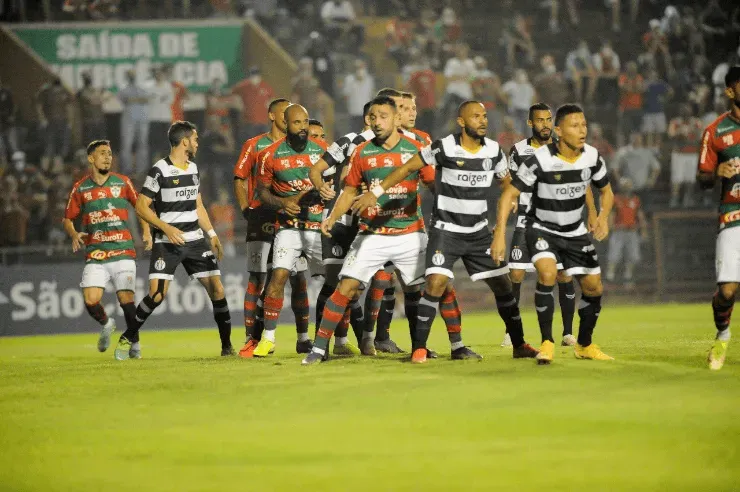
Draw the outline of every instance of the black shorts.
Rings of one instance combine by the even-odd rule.
[[[534,272],[535,268],[532,261],[529,247],[526,238],[526,229],[524,228],[517,227],[514,231],[511,242],[511,246],[508,260],[510,270],[524,270],[528,272]],[[558,271],[564,269],[559,259],[556,259]]]
[[[530,252],[534,253],[531,258],[534,264],[540,259],[549,257],[561,262],[567,275],[577,275],[600,274],[601,272],[596,251],[589,237],[585,235],[574,237],[565,237],[553,234],[531,226],[526,230],[526,241]]]
[[[430,228],[426,255],[426,268],[425,275],[436,274],[444,275],[454,279],[453,266],[458,259],[462,259],[464,265],[472,281],[508,274],[509,268],[505,261],[498,266],[495,265],[490,254],[490,247],[492,240],[492,233],[486,228],[471,234],[455,233],[434,228]]]
[[[169,243],[154,243],[150,259],[149,274],[149,279],[159,279],[172,280],[178,265],[182,264],[189,276],[193,279],[220,275],[218,262],[213,252],[205,239],[202,239],[185,243],[182,247]]]
[[[342,265],[350,247],[358,233],[359,227],[355,224],[346,225],[337,221],[330,232],[332,236],[328,237],[322,234],[322,256],[324,265],[337,264]]]
[[[247,216],[247,243],[252,242],[267,242],[272,244],[274,238],[277,216],[276,211],[262,205],[261,207],[248,209]]]

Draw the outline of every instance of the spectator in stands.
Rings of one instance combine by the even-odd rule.
[[[418,113],[417,122],[417,127],[427,132],[433,132],[435,121],[435,112],[437,103],[436,82],[436,72],[431,69],[428,57],[423,55],[419,59],[414,71],[411,74],[407,86],[408,90],[416,96],[417,108]]]
[[[322,5],[320,15],[323,22],[326,34],[330,41],[334,41],[338,39],[342,33],[347,31],[355,24],[356,16],[352,3],[348,0],[328,0]]]
[[[598,104],[612,108],[616,107],[618,99],[618,78],[620,74],[620,59],[618,55],[612,48],[611,44],[608,40],[603,42],[600,51],[593,56],[593,66],[595,71],[596,83],[596,89],[598,96]]]
[[[644,109],[642,130],[646,135],[648,147],[655,149],[659,148],[667,128],[665,109],[666,100],[672,97],[673,91],[669,85],[663,80],[659,78],[657,70],[653,69],[648,72],[644,97]]]
[[[373,99],[375,92],[375,83],[373,78],[368,72],[366,64],[362,59],[356,59],[354,65],[354,71],[345,77],[342,90],[344,96],[346,100],[347,108],[350,120],[350,130],[359,132],[364,126],[364,119],[363,108],[365,103]]]
[[[171,108],[172,118],[172,122],[185,120],[184,102],[188,97],[188,91],[186,86],[174,78],[174,64],[168,64],[164,66],[165,78],[170,81],[174,92],[174,99]]]
[[[496,140],[504,151],[508,152],[513,148],[514,144],[518,142],[524,138],[524,134],[517,131],[514,121],[511,116],[505,116],[503,119],[503,130],[496,135]]]
[[[608,265],[606,275],[606,279],[611,282],[615,281],[617,266],[624,260],[623,278],[627,287],[632,287],[634,270],[641,260],[640,247],[641,240],[647,240],[647,222],[640,199],[633,191],[632,182],[627,178],[622,178],[619,183],[619,187],[614,199],[614,213],[609,217],[612,223],[610,227],[611,231],[609,242]]]
[[[670,208],[677,208],[681,203],[685,209],[694,205],[694,195],[696,168],[699,157],[699,147],[703,129],[701,120],[693,115],[692,109],[689,104],[681,104],[679,115],[671,120],[668,130],[668,135],[672,143],[671,164],[671,195]]]
[[[320,88],[316,79],[313,79],[310,84],[310,88],[314,95],[314,103],[315,107],[314,112],[310,114],[311,118],[319,120],[323,125],[326,135],[326,140],[330,142],[334,141],[334,130],[335,120],[334,105],[332,100],[325,91]]]
[[[620,145],[624,142],[626,133],[634,131],[642,127],[643,111],[643,94],[645,90],[644,79],[638,72],[636,62],[631,61],[626,64],[626,71],[621,74],[618,82],[620,93],[619,116],[620,130],[618,137]]]
[[[658,54],[662,57],[666,73],[671,74],[673,70],[672,60],[667,38],[660,28],[661,22],[657,19],[652,19],[649,23],[649,30],[643,36],[643,44],[647,52],[651,55],[653,60],[657,65]]]
[[[331,54],[331,50],[326,37],[322,36],[318,31],[312,31],[309,36],[309,43],[302,56],[312,59],[314,75],[318,81],[320,86],[330,97],[334,97],[335,69]]]
[[[518,133],[523,134],[527,133],[527,126],[526,122],[528,118],[529,108],[534,102],[535,91],[528,79],[526,71],[522,69],[518,69],[515,73],[514,78],[506,82],[502,88],[502,92],[507,96],[508,109],[508,113],[514,120],[515,127]]]
[[[208,163],[208,174],[204,173],[202,187],[203,192],[210,196],[215,196],[218,190],[224,182],[228,181],[232,171],[236,146],[231,126],[228,118],[224,119],[214,110],[206,118],[204,128],[200,136],[200,148],[199,155],[203,162]],[[211,101],[218,96],[210,96]]]
[[[275,96],[272,88],[262,77],[260,69],[256,66],[251,66],[247,73],[247,77],[233,86],[230,92],[238,97],[241,102],[241,120],[239,130],[239,139],[240,144],[250,138],[267,131],[269,120],[267,110],[269,103]]]
[[[507,101],[507,97],[502,90],[502,85],[498,76],[488,68],[487,60],[481,56],[476,56],[474,60],[476,71],[475,77],[472,84],[474,98],[482,103],[487,110],[489,121],[489,130],[493,133],[501,127],[501,122],[504,114],[499,107],[501,105],[505,106]]]
[[[574,26],[578,26],[579,22],[579,15],[576,0],[549,0],[541,4],[550,7],[550,14],[549,25],[551,33],[556,33],[560,31],[559,24],[559,12],[563,3],[565,4],[567,14],[571,25]]]
[[[643,134],[638,131],[633,131],[630,135],[630,144],[622,147],[618,150],[612,162],[608,164],[614,177],[614,182],[619,182],[623,178],[629,179],[632,185],[632,189],[646,201],[649,194],[648,192],[654,188],[661,170],[660,164],[654,152],[644,146]]]
[[[589,125],[588,137],[591,144],[608,163],[614,155],[614,149],[613,147],[604,136],[601,124],[597,123],[593,123]]]
[[[15,247],[25,245],[27,241],[27,235],[29,223],[30,213],[23,205],[18,191],[10,191],[4,193],[0,199],[0,222],[3,226],[0,230],[0,245],[7,247]]]
[[[172,84],[167,80],[163,67],[159,66],[154,68],[152,73],[155,81],[149,83],[147,89],[151,94],[151,98],[149,102],[149,118],[150,124],[149,145],[154,154],[153,158],[155,161],[168,155],[170,150],[170,146],[166,136],[172,121],[172,107],[175,97],[175,93]]]
[[[318,111],[318,106],[316,100],[316,89],[318,86],[318,82],[314,76],[314,72],[313,61],[309,58],[305,57],[300,59],[297,75],[294,79],[293,84],[292,93],[290,98],[291,102],[303,105],[308,112],[310,117],[318,119],[315,115]]]
[[[62,85],[60,77],[55,77],[52,81],[42,86],[36,96],[36,109],[46,144],[41,163],[43,171],[48,171],[53,160],[53,173],[60,173],[63,168],[63,159],[68,155],[70,140],[71,98],[67,89]]]
[[[103,138],[107,135],[105,116],[103,106],[109,95],[104,90],[94,87],[92,83],[92,75],[88,72],[84,72],[82,76],[83,87],[77,92],[77,101],[82,129],[82,145],[85,146],[92,141]]]
[[[701,118],[703,127],[705,128],[713,122],[722,114],[728,110],[727,100],[715,102],[714,108],[705,113]]]
[[[700,28],[703,33],[707,48],[707,53],[714,53],[721,52],[726,49],[729,41],[728,37],[729,13],[720,6],[719,0],[709,0],[705,7],[701,12],[699,16],[700,24]]]
[[[209,214],[213,222],[214,229],[221,240],[224,250],[225,257],[232,257],[236,256],[236,249],[234,243],[234,229],[236,213],[234,207],[230,201],[231,196],[226,188],[222,187],[218,191],[218,200],[213,202],[209,208]]]
[[[506,43],[507,61],[510,66],[517,66],[519,60],[523,59],[526,65],[533,65],[536,54],[536,48],[529,29],[526,19],[520,14],[516,14],[514,18],[513,23],[506,37]]]
[[[443,7],[441,15],[437,22],[437,29],[439,29],[443,42],[452,43],[457,42],[461,36],[462,26],[454,8],[448,6],[444,8]]]
[[[407,8],[402,8],[398,16],[391,18],[386,25],[385,40],[387,54],[395,60],[399,69],[405,65],[409,58],[409,51],[411,47],[414,33],[414,22],[409,16]]]
[[[116,94],[122,105],[121,126],[120,172],[129,176],[135,172],[139,174],[146,172],[151,164],[149,152],[149,101],[152,95],[137,82],[135,70],[130,70],[126,73],[127,85]],[[134,142],[136,142],[136,166],[134,169],[132,152]]]
[[[8,88],[3,86],[1,77],[0,80],[0,176],[7,164],[9,156],[19,150],[17,138],[16,123],[15,125],[16,107],[12,93]]]
[[[545,102],[555,109],[565,103],[569,98],[569,90],[565,79],[562,73],[557,70],[554,57],[548,53],[541,58],[540,64],[542,71],[534,77],[533,84],[536,94],[536,99]]]
[[[455,51],[455,55],[447,61],[444,69],[444,73],[447,83],[445,94],[445,121],[448,121],[457,110],[459,104],[466,100],[471,99],[473,95],[471,81],[475,75],[476,70],[474,61],[469,56],[469,48],[467,44],[463,43],[457,43]]]
[[[592,63],[593,58],[591,53],[585,40],[581,40],[577,48],[568,53],[565,64],[565,73],[566,79],[570,81],[573,93],[576,101],[591,101],[594,95],[596,79],[596,73]],[[586,83],[586,93],[584,94],[583,90],[584,82]]]
[[[712,97],[712,91],[711,82],[709,76],[709,65],[707,59],[701,56],[695,56],[690,59],[690,65],[683,66],[677,73],[676,81],[674,84],[677,88],[681,99],[689,102],[694,110],[695,114],[702,114],[709,108]]]

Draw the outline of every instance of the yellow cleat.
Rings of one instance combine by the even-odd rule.
[[[709,369],[717,371],[721,369],[724,363],[729,342],[716,339],[713,344],[708,356]]]
[[[584,347],[578,344],[575,345],[574,354],[577,359],[605,360],[614,360],[614,358],[602,352],[598,345],[592,343],[588,346]]]
[[[273,352],[275,347],[275,343],[263,337],[258,344],[253,353],[253,357],[261,358],[262,357],[266,357]]]
[[[341,345],[334,344],[333,351],[332,350],[333,355],[340,356],[351,356],[360,355],[361,353],[360,349],[356,346],[348,342]]]
[[[546,339],[541,345],[539,351],[535,357],[538,365],[543,365],[550,364],[553,359],[554,355],[554,343]]]

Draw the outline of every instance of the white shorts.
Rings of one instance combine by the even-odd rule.
[[[643,115],[642,130],[645,133],[653,133],[664,134],[667,129],[667,125],[665,113],[646,113]]]
[[[387,263],[392,262],[400,274],[404,284],[408,286],[423,283],[426,267],[425,259],[428,236],[423,231],[400,235],[358,234],[350,247],[339,275],[340,279],[346,277],[353,278],[367,285],[377,271],[385,269]]]
[[[671,154],[671,183],[676,184],[693,183],[696,179],[696,174],[697,164],[699,156],[696,154],[675,152]]]
[[[249,241],[247,244],[247,272],[254,273],[267,273],[272,267],[272,243],[263,241]],[[309,268],[305,257],[301,256],[296,264],[296,268],[292,272],[292,274],[304,272]]]
[[[717,279],[717,283],[740,282],[740,226],[735,226],[724,230],[718,234],[716,245],[716,257],[715,262]]]
[[[287,228],[280,228],[276,234],[273,245],[272,269],[283,268],[292,272],[310,270],[311,275],[323,275],[324,271],[321,244],[321,232],[317,231],[302,230]]]
[[[129,259],[103,263],[89,263],[85,265],[80,286],[82,288],[96,287],[105,288],[109,281],[112,283],[116,291],[134,291],[136,279],[136,261]]]

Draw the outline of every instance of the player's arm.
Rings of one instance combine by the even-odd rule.
[[[142,241],[146,252],[152,249],[153,243],[150,225],[140,217],[138,217],[139,224],[142,237]],[[125,186],[125,194],[126,198],[131,205],[135,210],[138,194],[135,189],[132,182],[126,177],[124,177]]]
[[[585,198],[587,213],[587,223],[589,230],[596,227],[596,220],[598,216],[598,212],[597,212],[593,193],[591,187],[588,185],[585,194]]]
[[[333,199],[336,195],[336,194],[333,188],[333,182],[334,178],[328,181],[324,181],[323,177],[323,173],[332,167],[322,158],[317,161],[318,162],[309,169],[309,178],[315,189],[318,190],[322,199],[328,201]]]
[[[375,206],[378,198],[384,194],[387,189],[392,187],[401,182],[414,172],[419,171],[426,165],[420,153],[416,153],[411,159],[401,166],[395,169],[378,184],[358,198],[352,206],[353,213],[358,214],[362,213],[367,209]]]
[[[76,185],[70,193],[65,212],[65,217],[62,222],[65,232],[69,235],[72,240],[72,246],[73,252],[77,252],[79,249],[83,248],[85,244],[84,240],[87,235],[87,233],[76,231],[73,221],[78,217],[81,211],[81,201]]]
[[[210,239],[211,248],[219,261],[223,258],[223,248],[217,235],[213,227],[209,216],[207,210],[204,206],[202,201],[202,197],[199,192],[196,199],[196,211],[198,218],[198,224],[200,228],[204,230]]]
[[[537,178],[537,173],[539,168],[539,164],[536,157],[532,156],[521,163],[518,168],[517,172],[512,178],[511,182],[505,187],[497,204],[497,218],[491,245],[491,255],[494,262],[498,267],[504,260],[506,252],[506,228],[508,220],[512,210],[511,203],[517,201],[521,192],[531,192],[534,188]]]
[[[740,159],[734,158],[718,164],[718,156],[712,141],[712,128],[707,128],[703,134],[697,174],[697,180],[700,186],[705,189],[709,189],[713,187],[717,177],[729,179],[740,173]]]
[[[182,245],[185,243],[182,231],[166,223],[157,217],[156,213],[151,209],[152,199],[143,193],[138,196],[135,209],[138,217],[159,230],[167,236],[171,243],[178,245]]]
[[[596,218],[592,232],[594,237],[598,241],[602,241],[608,237],[609,231],[609,222],[608,220],[612,210],[614,202],[614,194],[611,186],[609,182],[608,173],[603,158],[599,156],[597,165],[592,178],[592,183],[600,190],[600,210]]]
[[[322,221],[321,230],[324,235],[331,237],[330,231],[338,219],[349,211],[358,194],[358,188],[349,184],[345,184],[341,194],[337,200],[328,217]]]
[[[257,184],[257,192],[261,201],[266,205],[277,210],[283,210],[288,214],[292,216],[296,216],[300,213],[301,208],[298,204],[299,200],[310,190],[305,190],[295,195],[288,197],[281,197],[273,193],[272,188],[273,177],[274,177],[272,164],[273,160],[267,153],[262,158],[259,177]]]
[[[521,162],[521,159],[515,147],[512,148],[508,160],[500,147],[499,154],[494,169],[494,176],[501,192],[503,192],[512,180],[512,175],[516,173]],[[511,209],[512,212],[516,213],[518,209],[518,201],[516,200],[510,203]]]

